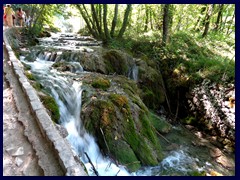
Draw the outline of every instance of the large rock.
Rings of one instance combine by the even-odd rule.
[[[160,144],[156,134],[152,127],[153,127],[151,118],[155,118],[156,117],[151,115],[146,107],[138,96],[139,91],[135,83],[123,76],[108,76],[94,75],[92,74],[84,80],[84,86],[86,90],[83,92],[82,115],[81,119],[82,119],[85,127],[90,133],[97,137],[99,146],[103,151],[106,154],[122,164],[127,166],[131,171],[135,171],[142,165],[157,165],[162,159],[162,153]],[[100,84],[107,81],[111,82],[109,86],[96,86],[99,88],[94,88],[91,84],[96,84],[96,80]]]

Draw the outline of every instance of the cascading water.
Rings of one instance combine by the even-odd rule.
[[[115,165],[111,160],[107,158],[102,156],[93,136],[88,134],[81,123],[80,115],[81,109],[81,98],[83,89],[81,87],[81,82],[74,81],[69,77],[65,77],[56,71],[50,68],[53,62],[51,62],[39,59],[33,62],[27,62],[22,59],[23,62],[31,66],[32,72],[41,79],[40,83],[44,85],[45,88],[50,90],[52,95],[55,99],[59,107],[60,113],[60,124],[64,126],[67,130],[69,134],[67,138],[72,146],[74,151],[79,155],[87,170],[90,175],[94,175],[91,164],[84,153],[86,152],[92,162],[92,163],[97,170],[99,175],[130,175],[124,167]]]
[[[49,90],[59,106],[60,114],[60,124],[66,128],[69,134],[67,138],[71,145],[74,152],[79,155],[80,159],[84,164],[90,176],[91,175],[96,175],[89,160],[86,155],[88,155],[93,165],[96,169],[99,175],[106,175],[104,176],[113,175],[149,175],[153,176],[160,175],[188,175],[193,170],[206,170],[210,167],[213,168],[212,164],[208,162],[200,163],[198,158],[189,156],[189,149],[181,147],[181,148],[168,152],[165,158],[158,166],[152,167],[142,167],[138,172],[129,173],[123,166],[114,164],[114,162],[109,158],[102,155],[94,137],[87,132],[83,126],[81,120],[81,113],[82,94],[83,90],[81,81],[76,81],[73,79],[80,79],[89,72],[84,72],[80,62],[68,62],[71,66],[70,72],[59,72],[51,67],[54,62],[46,61],[50,56],[48,52],[39,55],[35,62],[24,61],[23,56],[19,59],[26,64],[31,66],[31,70],[34,75],[37,76],[40,82],[44,87],[44,88]],[[128,74],[128,78],[138,81],[138,68],[135,63],[129,70]],[[45,45],[48,41],[44,41]],[[54,42],[51,39],[50,42]]]

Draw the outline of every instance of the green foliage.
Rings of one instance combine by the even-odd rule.
[[[110,81],[108,79],[99,78],[95,79],[92,83],[92,86],[95,88],[99,88],[105,90],[109,88],[110,86]]]
[[[43,89],[43,87],[40,83],[36,82],[35,82],[31,85],[38,91],[39,91]]]
[[[40,96],[41,100],[43,104],[50,114],[50,115],[52,119],[55,123],[58,123],[59,117],[60,119],[60,114],[58,106],[54,98],[50,96],[46,95],[47,96]]]
[[[171,42],[167,48],[165,53],[168,57],[166,59],[167,67],[163,67],[169,71],[172,71],[172,74],[176,79],[179,83],[185,83],[186,81],[193,82],[200,82],[204,79],[207,78],[215,82],[220,82],[224,80],[230,82],[234,81],[235,77],[235,62],[229,59],[231,57],[224,57],[221,53],[225,51],[227,55],[228,49],[227,51],[221,48],[222,44],[216,40],[213,43],[210,35],[210,39],[202,39],[190,35],[185,33],[179,33],[174,35]],[[219,49],[219,52],[215,51],[215,49]]]
[[[197,121],[195,117],[189,116],[181,120],[182,123],[192,125],[196,125],[197,123]]]
[[[36,80],[34,76],[31,72],[26,71],[25,73],[26,77],[30,80]]]

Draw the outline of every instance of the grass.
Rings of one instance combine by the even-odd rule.
[[[147,61],[152,60],[158,61],[163,72],[167,71],[166,75],[168,76],[172,74],[174,70],[177,71],[181,67],[183,68],[179,72],[178,78],[174,77],[181,83],[185,83],[189,80],[189,84],[194,83],[198,83],[207,78],[215,82],[221,82],[223,81],[234,82],[235,76],[235,42],[233,38],[224,35],[220,33],[210,32],[206,38],[201,38],[201,34],[194,32],[186,33],[181,31],[170,36],[170,42],[166,47],[162,47],[159,40],[160,36],[158,35],[151,36],[137,35],[129,37],[120,41],[114,40],[108,45],[112,48],[124,50],[131,53],[134,56]]]

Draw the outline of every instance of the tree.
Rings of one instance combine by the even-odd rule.
[[[120,5],[116,4],[114,9],[114,13],[111,25],[108,21],[109,17],[108,19],[110,13],[108,11],[109,5],[105,4],[101,5],[102,4],[91,4],[89,9],[89,5],[80,4],[76,4],[75,6],[79,11],[84,20],[89,31],[94,38],[103,40],[106,44],[107,43],[112,40],[115,36],[115,30],[119,21],[118,14],[119,16],[118,11],[119,6]],[[117,36],[117,38],[122,38],[128,24],[129,19],[129,15],[131,11],[131,4],[128,4],[125,11],[124,16],[124,17],[121,28]],[[90,15],[89,11],[90,13],[91,11],[91,17]],[[110,28],[110,33],[109,31]]]
[[[220,26],[219,25],[220,21],[222,18],[222,13],[224,8],[224,4],[220,4],[219,7],[219,9],[217,19],[215,23],[215,27],[214,30],[217,31],[218,31]]]
[[[125,11],[124,18],[121,29],[120,30],[118,36],[119,39],[122,38],[123,35],[126,29],[128,21],[128,18],[131,11],[131,4],[127,4],[126,10]]]
[[[207,36],[210,24],[210,20],[212,15],[212,13],[214,9],[215,4],[213,4],[209,6],[207,12],[205,19],[205,28],[203,33],[202,36],[203,37]]]
[[[115,4],[114,16],[112,22],[111,32],[110,33],[111,37],[114,37],[114,34],[115,28],[117,24],[118,10],[118,4]]]
[[[163,33],[162,42],[164,46],[168,43],[169,35],[169,19],[170,15],[169,12],[170,6],[169,4],[165,4],[163,8],[164,8],[163,21]]]
[[[200,14],[198,15],[198,19],[195,25],[194,30],[199,31],[202,24],[203,27],[204,25],[204,20],[201,21],[202,18],[205,11],[206,11],[207,7],[207,5],[206,4],[202,4],[204,5],[200,5],[202,6],[200,10]],[[201,24],[199,23],[202,22]]]

